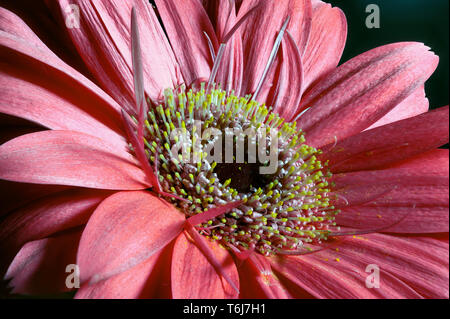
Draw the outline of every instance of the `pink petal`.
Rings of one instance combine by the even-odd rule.
[[[172,257],[171,276],[172,296],[176,299],[214,299],[231,298],[235,297],[236,293],[230,285],[224,280],[220,276],[199,249],[188,238],[184,232],[176,239]],[[215,242],[207,241],[216,258],[221,264],[225,271],[234,282],[239,282],[238,275],[233,259],[224,247]]]
[[[110,192],[95,190],[73,189],[53,193],[24,206],[5,217],[0,224],[0,249],[2,257],[0,271],[2,273],[11,260],[21,247],[27,242],[44,238],[58,232],[84,224],[97,206]]]
[[[289,299],[294,297],[290,293],[282,284],[273,271],[269,263],[269,259],[257,254],[255,254],[250,258],[238,265],[241,284],[241,289],[239,298],[244,299]]]
[[[148,2],[135,0],[131,1],[84,1],[78,0],[74,1],[60,0],[59,4],[63,17],[66,8],[71,3],[78,5],[80,9],[81,18],[80,28],[69,28],[68,30],[73,41],[84,61],[105,90],[131,114],[135,114],[131,50],[131,38],[130,34],[131,12],[132,7],[136,8],[140,28],[146,32],[141,32],[140,40],[143,54],[145,89],[150,98],[155,99],[162,97],[162,93],[165,88],[176,86],[179,82],[179,70],[173,53],[153,10]]]
[[[0,146],[0,178],[12,181],[31,183],[68,185],[93,188],[122,190],[131,189],[142,189],[147,187],[145,175],[136,164],[136,160],[127,152],[125,142],[121,148],[110,145],[95,137],[81,133],[68,131],[44,131],[19,137]]]
[[[8,270],[5,279],[13,279],[9,282],[9,286],[13,287],[12,293],[29,294],[53,294],[70,290],[66,285],[66,279],[71,273],[66,273],[66,267],[71,264],[75,264],[76,260],[76,255],[79,239],[81,235],[81,230],[77,230],[63,234],[27,243],[20,251],[15,258]]]
[[[289,32],[283,39],[282,44],[282,60],[277,85],[275,92],[274,100],[272,103],[273,111],[278,113],[283,118],[290,121],[296,112],[303,92],[303,78],[302,61],[297,46]]]
[[[301,110],[311,108],[298,119],[298,127],[306,131],[307,142],[316,148],[353,135],[367,128],[386,114],[405,99],[424,83],[436,68],[439,59],[422,44],[418,43],[396,43],[377,48],[364,53],[352,59],[339,67],[307,92],[302,99]]]
[[[338,64],[345,46],[347,35],[347,24],[345,16],[341,9],[334,7],[327,3],[320,1],[313,2],[312,21],[310,36],[308,42],[303,58],[304,80],[304,88],[307,89],[309,85],[334,69]]]
[[[384,170],[360,172],[336,175],[335,181],[335,192],[346,199],[346,203],[336,204],[343,210],[336,217],[337,224],[364,230],[381,228],[385,227],[384,231],[402,233],[431,233],[448,232],[449,226],[449,196],[448,165],[449,161],[448,150],[434,150],[405,162]]]
[[[402,238],[377,234],[362,236],[355,236],[347,238],[336,244],[335,249],[330,249],[307,255],[284,257],[272,262],[273,267],[288,278],[292,284],[298,285],[318,298],[424,298],[448,298],[448,244],[429,238]],[[367,288],[366,279],[372,272],[366,270],[367,265],[375,265],[379,267],[380,273],[380,288]]]
[[[228,92],[234,89],[235,95],[239,96],[242,83],[243,69],[243,54],[241,32],[240,34],[239,28],[227,43],[216,78],[216,83],[220,83],[222,88]],[[237,22],[235,7],[228,1],[222,1],[218,2],[210,2],[210,5],[217,5],[214,15],[217,24],[216,29],[218,37],[218,42],[223,42],[224,38]]]
[[[120,124],[120,108],[115,101],[77,71],[66,64],[47,48],[18,17],[6,10],[0,9],[0,54],[6,65],[2,67],[1,77],[2,85],[0,111],[8,114],[25,118],[55,129],[70,128],[95,132],[94,126],[97,130],[97,135],[102,136],[113,142],[121,142],[122,128]],[[36,103],[42,103],[42,107],[38,108]],[[67,125],[63,121],[67,119]],[[46,77],[41,76],[46,73]]]
[[[123,143],[123,137],[101,122],[110,122],[97,106],[95,99],[90,99],[87,91],[81,86],[73,87],[57,75],[42,77],[39,68],[34,64],[16,63],[3,67],[0,76],[0,112],[23,118],[40,124],[48,128],[58,130],[71,130],[99,137],[111,143]],[[119,131],[119,125],[115,125]]]
[[[134,192],[120,192],[113,195],[102,202],[90,218],[81,238],[77,261],[80,267],[81,281],[93,284],[125,271],[144,261],[164,247],[181,232],[185,219],[184,215],[171,205],[156,197],[148,191],[136,191]]]
[[[245,65],[243,76],[244,81],[241,93],[249,94],[254,92],[261,78],[269,57],[277,35],[286,19],[290,17],[289,23],[287,27],[299,49],[300,55],[304,52],[309,35],[312,11],[310,1],[302,0],[289,0],[278,2],[268,0],[264,0],[260,2],[253,0],[244,0],[240,8],[238,14],[238,19],[254,7],[259,4],[260,8],[245,22],[241,28],[243,40],[244,66]],[[271,85],[270,80],[273,76],[274,68],[272,68],[271,75],[268,76],[266,87],[263,91],[269,90]],[[267,92],[263,93],[259,96],[265,96]]]
[[[212,64],[212,60],[208,44],[203,32],[206,32],[211,40],[215,49],[218,47],[216,38],[213,27],[204,9],[199,0],[168,1],[160,0],[156,0],[155,2],[176,57],[181,69],[185,84],[189,86],[195,82],[201,80],[208,80]]]
[[[144,261],[130,269],[107,279],[91,285],[87,283],[82,286],[77,292],[75,296],[76,299],[133,299],[146,298],[152,296],[152,292],[157,289],[151,279],[156,275],[158,275],[158,268],[163,268],[168,266],[160,262],[161,256],[163,251],[156,253]]]
[[[326,146],[322,149],[324,153],[323,158],[329,160],[329,166],[332,172],[336,173],[363,170],[373,169],[411,157],[446,144],[449,140],[449,108],[447,106],[410,118],[375,128],[350,137],[335,144]]]
[[[54,17],[52,10],[57,5],[55,1],[35,1],[31,2],[25,6],[17,2],[11,1],[3,1],[4,8],[18,15],[40,40],[36,42],[43,42],[48,48],[69,65],[73,67],[83,74],[89,77],[90,75],[83,62],[72,43],[69,36],[66,31],[66,27],[62,28],[61,25],[65,25],[65,21],[66,17]],[[9,31],[15,29],[21,30],[21,23],[9,23],[7,18],[4,24],[0,28],[10,33],[17,34],[14,32]]]
[[[38,132],[44,130],[43,128],[36,125],[31,125],[29,126],[0,126],[0,145],[6,142],[22,135]]]
[[[420,87],[408,97],[390,111],[366,130],[368,130],[384,125],[422,114],[428,111],[429,106],[429,102],[425,95],[425,90],[424,86]]]

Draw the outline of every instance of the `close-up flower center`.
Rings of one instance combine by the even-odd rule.
[[[164,102],[150,108],[145,126],[144,141],[146,153],[151,166],[157,168],[156,173],[163,191],[173,195],[169,200],[189,218],[213,208],[234,201],[242,201],[239,206],[200,225],[197,229],[205,236],[241,250],[254,249],[264,255],[295,252],[306,248],[305,244],[316,243],[326,240],[337,212],[330,204],[328,178],[331,174],[323,171],[325,165],[316,158],[320,151],[306,144],[303,132],[296,128],[296,122],[288,123],[263,104],[250,100],[250,96],[239,97],[219,89],[206,90],[204,82],[199,89],[193,88],[187,91],[183,86],[174,91],[168,88],[164,93]]]

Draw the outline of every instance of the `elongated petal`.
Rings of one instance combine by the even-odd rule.
[[[73,270],[66,272],[66,266],[76,264],[76,254],[81,231],[77,229],[71,232],[66,233],[53,237],[30,242],[23,247],[14,259],[4,279],[12,279],[8,284],[13,288],[11,293],[30,294],[54,294],[65,291],[70,291],[66,284],[66,279],[69,275],[73,274]]]
[[[241,283],[240,299],[289,299],[294,297],[289,292],[282,284],[274,273],[266,257],[255,255],[239,264],[238,265],[239,272]]]
[[[173,252],[171,270],[171,282],[173,299],[216,299],[236,297],[236,292],[221,277],[198,248],[187,237],[183,232],[176,240]],[[215,242],[207,242],[216,258],[234,282],[238,282],[238,274],[233,260],[227,250]]]
[[[80,267],[82,283],[87,282],[93,284],[134,267],[162,249],[181,232],[185,220],[184,215],[172,206],[147,191],[138,191],[134,192],[119,192],[106,199],[96,210],[89,220],[81,238],[77,261]]]
[[[346,203],[336,204],[343,209],[335,218],[338,224],[364,230],[386,227],[384,231],[403,233],[433,233],[448,232],[449,226],[449,211],[448,150],[435,150],[386,169],[375,171],[357,172],[337,175],[334,181],[336,192],[346,199]]]
[[[306,131],[308,143],[317,147],[348,137],[364,130],[378,120],[406,98],[425,82],[435,69],[439,59],[422,44],[418,43],[396,43],[377,48],[362,54],[342,65],[317,84],[306,93],[302,100],[301,110],[309,108],[298,120],[298,127]]]
[[[91,285],[87,283],[82,286],[77,292],[75,296],[76,299],[130,299],[147,298],[152,297],[152,291],[156,289],[151,279],[158,271],[158,268],[164,268],[168,266],[161,263],[161,256],[163,251],[156,253],[143,262],[128,270],[107,279]]]
[[[136,160],[127,152],[125,143],[119,148],[112,146],[97,138],[86,134],[68,131],[44,131],[19,137],[0,146],[0,178],[12,181],[31,183],[65,185],[79,186],[93,188],[122,190],[133,189],[143,189],[147,187],[145,175],[136,164]]]
[[[311,6],[310,1],[298,0],[293,0],[278,2],[264,0],[260,2],[252,0],[247,0],[242,3],[238,13],[238,19],[258,4],[260,6],[255,13],[246,21],[242,27],[244,62],[245,67],[243,77],[244,81],[243,84],[242,93],[246,94],[254,92],[262,75],[268,60],[278,32],[281,28],[284,21],[290,16],[289,23],[287,27],[299,49],[300,55],[304,52],[309,35],[311,23]],[[270,88],[270,83],[265,86]],[[276,70],[272,67],[272,73]],[[273,76],[268,75],[269,80]]]
[[[301,287],[309,292],[317,298],[448,298],[448,254],[448,244],[431,238],[402,238],[377,234],[362,236],[356,236],[345,239],[337,244],[335,248],[304,256],[291,256],[272,260],[272,266],[289,279],[291,283]],[[379,288],[369,288],[367,281],[371,279],[369,275],[373,274],[373,268],[367,268],[369,265],[379,267]]]
[[[0,73],[0,112],[19,117],[38,123],[48,128],[58,130],[71,130],[96,136],[110,143],[121,143],[123,137],[101,122],[110,122],[101,109],[97,108],[96,99],[90,99],[87,91],[81,86],[73,87],[71,83],[66,82],[57,74],[49,74],[43,78],[36,64],[15,63],[4,67]],[[119,125],[115,125],[119,130]]]
[[[425,94],[425,90],[424,86],[420,87],[402,102],[396,106],[379,120],[366,129],[367,130],[398,121],[419,115],[428,111],[429,107],[429,102]]]
[[[177,86],[179,79],[179,70],[172,51],[153,10],[148,2],[135,0],[123,2],[119,0],[85,1],[80,0],[74,1],[60,0],[59,5],[63,16],[67,16],[65,11],[71,3],[78,5],[81,17],[79,28],[69,28],[68,30],[75,45],[89,68],[105,90],[131,114],[136,114],[134,104],[131,46],[131,9],[135,6],[141,29],[146,31],[141,33],[140,38],[142,50],[145,53],[142,58],[144,69],[144,84],[146,92],[153,100],[162,96],[162,92],[165,88]]]
[[[20,126],[10,127],[0,126],[0,145],[6,142],[22,135],[38,132],[44,130],[42,127],[36,126]]]
[[[64,191],[51,194],[22,207],[5,217],[0,224],[0,250],[2,258],[1,261],[0,274],[4,271],[11,260],[23,245],[27,242],[44,238],[58,232],[84,224],[100,202],[110,194],[110,192],[96,190],[78,189],[70,189]]]
[[[69,186],[34,184],[20,183],[3,180],[0,180],[0,199],[1,205],[0,216],[3,216],[14,210],[31,202],[46,195],[67,189]]]
[[[313,1],[313,5],[311,31],[306,49],[303,58],[304,80],[304,88],[307,89],[309,85],[334,69],[339,63],[345,45],[347,34],[347,23],[344,13],[339,9],[321,1]]]
[[[243,53],[241,32],[238,28],[234,35],[228,40],[216,78],[216,83],[220,83],[222,88],[229,92],[234,89],[235,95],[239,96],[242,83],[243,71]],[[210,5],[217,7],[214,13],[214,17],[216,21],[216,32],[218,36],[218,42],[222,43],[224,38],[237,22],[236,10],[231,1],[221,1],[219,2],[210,2]]]
[[[212,60],[208,44],[203,32],[206,32],[211,40],[214,48],[217,49],[218,46],[213,27],[204,9],[199,0],[180,0],[172,1],[156,0],[155,2],[167,33],[181,70],[186,85],[188,86],[199,80],[208,80],[210,73],[212,64]]]
[[[273,103],[272,104],[274,112],[277,112],[280,116],[289,121],[290,121],[296,112],[303,92],[303,73],[301,57],[297,47],[289,32],[283,39],[282,46],[282,54],[283,58],[281,63],[279,75]]]
[[[449,108],[447,106],[410,118],[372,129],[350,137],[332,145],[323,148],[324,156],[329,162],[329,167],[334,173],[373,169],[400,161],[446,144],[449,140]]]
[[[30,38],[26,38],[32,40],[28,43],[36,44],[36,42],[43,43],[54,53],[69,65],[76,69],[81,73],[90,76],[88,71],[81,58],[76,51],[68,34],[65,27],[60,26],[65,25],[65,17],[53,17],[53,10],[57,4],[56,1],[35,1],[28,3],[25,7],[22,3],[7,0],[2,2],[2,6],[16,15],[36,34],[38,42]],[[5,23],[0,28],[10,33],[17,34],[9,31],[15,29],[20,32],[23,29],[20,23],[9,23],[8,19],[5,19]]]
[[[122,128],[120,124],[120,106],[112,99],[94,84],[77,71],[66,64],[47,48],[17,16],[4,9],[0,9],[0,54],[3,64],[1,73],[1,95],[0,112],[24,118],[38,123],[53,129],[70,129],[86,131],[92,133],[97,129],[97,134],[106,138],[111,142],[121,139]],[[36,106],[41,103],[40,109]]]

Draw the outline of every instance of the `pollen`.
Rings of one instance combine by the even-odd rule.
[[[251,247],[261,254],[266,255],[298,251],[310,243],[319,243],[327,239],[337,211],[330,204],[329,173],[318,158],[321,151],[307,144],[304,133],[293,123],[287,122],[265,105],[252,100],[250,96],[240,97],[216,87],[206,90],[204,82],[198,89],[194,87],[188,90],[183,86],[176,89],[166,89],[160,104],[155,105],[148,101],[150,106],[145,126],[144,139],[145,149],[149,163],[157,169],[157,177],[163,190],[176,196],[167,199],[189,218],[215,207],[235,201],[242,201],[241,205],[196,227],[201,234],[219,242],[225,246],[245,250]]]

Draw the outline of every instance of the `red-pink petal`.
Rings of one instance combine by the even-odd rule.
[[[22,135],[28,134],[41,131],[44,130],[42,127],[30,125],[31,126],[0,126],[0,145],[6,142]]]
[[[258,254],[254,254],[248,259],[241,262],[237,260],[241,284],[240,294],[239,298],[244,299],[289,299],[294,297],[283,285],[273,271],[269,263],[269,259]]]
[[[329,161],[329,166],[332,172],[336,173],[354,171],[374,169],[411,157],[446,144],[449,140],[449,108],[447,106],[410,118],[406,119],[365,131],[361,133],[322,148],[324,153],[323,158]]]
[[[0,112],[19,117],[38,123],[48,128],[58,130],[71,130],[96,136],[112,143],[120,143],[123,139],[122,135],[112,130],[102,122],[109,121],[97,106],[95,99],[89,99],[89,94],[82,86],[74,87],[72,83],[66,82],[56,74],[47,73],[47,77],[42,77],[39,69],[36,64],[18,63],[16,63],[3,67],[0,76]]]
[[[236,292],[220,275],[196,246],[192,241],[188,239],[186,234],[182,233],[177,239],[175,243],[172,257],[171,274],[172,297],[176,299],[214,299],[231,298],[236,297]],[[225,248],[215,242],[209,241],[208,244],[212,252],[225,271],[233,282],[238,283],[238,274],[233,259]]]
[[[2,258],[1,262],[0,273],[2,273],[11,260],[21,247],[27,242],[44,238],[61,231],[81,225],[87,222],[90,215],[101,201],[111,193],[109,192],[97,190],[81,189],[71,189],[55,193],[44,197],[24,206],[5,217],[0,224],[0,250]]]
[[[146,177],[140,168],[136,164],[136,160],[127,152],[125,142],[121,149],[111,145],[95,137],[81,133],[68,131],[44,131],[19,137],[0,146],[0,178],[12,181],[32,183],[67,185],[94,188],[124,190],[143,189],[147,187]]]
[[[388,124],[408,118],[413,117],[419,115],[428,111],[429,106],[429,102],[425,94],[425,90],[424,86],[421,86],[407,98],[395,107],[380,119],[368,128],[365,130],[369,130],[376,127]]]
[[[298,120],[298,127],[305,130],[308,144],[319,147],[353,135],[362,131],[377,121],[405,99],[424,83],[436,68],[439,59],[421,43],[396,43],[377,48],[364,53],[352,59],[339,67],[319,82],[306,93],[302,99],[301,110],[309,108]]]
[[[185,219],[184,215],[171,205],[147,191],[135,191],[133,192],[120,192],[113,195],[102,202],[90,218],[83,233],[77,258],[77,262],[80,267],[81,279],[82,283],[87,282],[92,284],[125,271],[144,261],[164,247],[181,232]]]
[[[300,53],[290,33],[287,33],[284,37],[282,43],[282,59],[273,101],[271,104],[273,107],[273,111],[278,113],[283,118],[289,121],[292,119],[296,112],[303,92],[303,68]]]
[[[320,1],[314,1],[313,6],[311,31],[306,49],[303,58],[304,80],[304,88],[307,89],[307,87],[321,77],[334,69],[339,63],[345,44],[347,36],[347,24],[345,16],[341,9],[334,7],[327,3]]]
[[[155,2],[181,70],[186,85],[190,85],[199,80],[208,80],[212,64],[212,60],[207,40],[202,32],[206,32],[211,40],[216,50],[218,46],[213,27],[207,14],[199,0],[168,1],[160,0],[156,0]]]
[[[449,226],[449,177],[448,165],[449,161],[448,150],[434,150],[399,164],[387,169],[375,171],[356,172],[336,175],[335,180],[335,192],[345,199],[337,204],[342,210],[336,217],[336,222],[341,225],[364,230],[382,228],[387,232],[410,233],[433,233],[448,232]]]
[[[81,230],[76,230],[53,237],[43,239],[27,243],[20,251],[15,258],[8,270],[5,279],[13,279],[9,282],[9,286],[13,287],[11,293],[30,294],[55,294],[59,292],[68,291],[72,290],[66,286],[66,279],[71,273],[66,273],[66,266],[76,264],[76,255],[79,239],[81,235]]]
[[[377,234],[362,236],[355,236],[343,239],[342,242],[337,243],[334,249],[323,250],[313,254],[298,256],[290,256],[272,260],[272,266],[294,284],[299,286],[318,298],[444,298],[448,298],[448,244],[429,238],[402,238]],[[380,288],[367,288],[366,279],[372,272],[366,270],[368,265],[375,265],[379,267],[380,273]]]
[[[113,143],[116,139],[120,144],[122,129],[120,122],[120,106],[100,89],[81,74],[66,64],[45,46],[19,18],[7,10],[1,9],[0,52],[1,60],[8,64],[2,68],[2,81],[6,83],[15,78],[13,85],[2,85],[2,100],[0,112],[25,118],[55,129],[70,127],[74,129],[85,129],[95,133],[93,127],[97,128],[97,135],[102,136],[103,134]],[[36,103],[44,103],[42,108],[36,108]],[[64,123],[64,119],[67,115],[67,124]],[[52,99],[48,101],[43,98],[48,97]],[[26,90],[31,90],[31,96]],[[63,106],[57,106],[60,101]],[[43,79],[42,74],[47,74]],[[14,85],[19,85],[16,89]]]
[[[289,0],[278,2],[267,0],[260,1],[250,0],[245,0],[242,3],[238,13],[238,19],[257,5],[261,5],[256,11],[241,27],[243,44],[244,62],[245,67],[243,75],[243,85],[241,93],[248,94],[253,93],[256,89],[267,63],[277,35],[286,19],[290,17],[289,23],[287,27],[299,49],[300,55],[302,55],[305,49],[308,40],[311,23],[311,4],[309,0]],[[260,100],[264,98],[271,86],[270,80],[276,68],[272,68],[272,75],[268,75],[263,91],[267,91],[260,94]]]
[[[215,82],[221,84],[221,88],[229,92],[234,89],[235,95],[239,96],[242,83],[243,69],[243,53],[241,33],[239,28],[232,37],[228,40],[216,78]],[[217,6],[214,11],[213,16],[216,21],[216,31],[218,39],[218,42],[222,43],[226,34],[230,31],[237,22],[235,7],[228,1],[222,1],[218,2],[210,2],[211,6]]]
[[[77,292],[75,296],[76,299],[135,299],[151,297],[157,288],[151,280],[158,272],[158,268],[168,267],[160,262],[162,251],[156,253],[137,265],[130,269],[107,279],[91,285],[89,283],[85,283]]]
[[[164,89],[168,87],[175,87],[180,81],[179,70],[174,55],[152,8],[148,2],[135,0],[131,1],[74,1],[60,0],[59,4],[63,17],[69,4],[73,3],[79,6],[81,18],[80,28],[68,28],[70,35],[78,51],[89,68],[105,90],[130,113],[135,114],[131,50],[131,10],[134,5],[136,9],[140,28],[146,31],[140,33],[141,50],[146,53],[142,56],[144,68],[144,85],[147,93],[153,100],[161,97]]]

